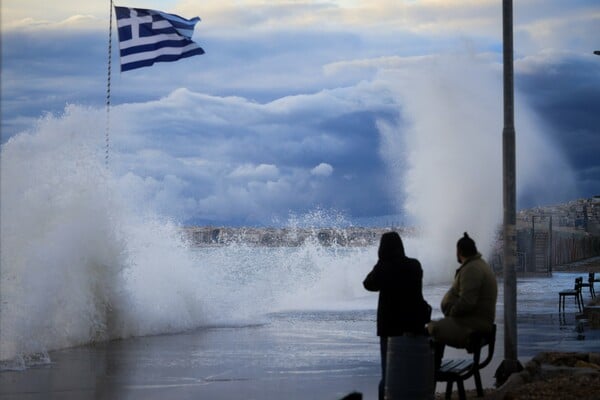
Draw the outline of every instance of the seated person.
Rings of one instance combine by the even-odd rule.
[[[482,258],[477,249],[474,241],[465,232],[463,237],[457,242],[457,258],[461,266],[457,269],[452,286],[442,299],[441,308],[444,318],[429,323],[427,328],[436,345],[436,368],[440,365],[443,354],[443,346],[447,345],[459,348],[467,347],[470,334],[475,331],[487,333],[492,331],[495,318],[497,295],[497,287],[496,276],[490,267]]]

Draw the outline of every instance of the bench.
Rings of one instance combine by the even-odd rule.
[[[583,300],[581,292],[581,289],[583,285],[583,277],[579,277],[575,279],[574,289],[567,289],[559,292],[559,313],[564,313],[566,297],[574,297],[580,313],[583,307]]]
[[[496,325],[494,324],[491,333],[484,333],[476,332],[472,333],[469,339],[469,344],[466,349],[469,354],[473,354],[471,358],[459,359],[450,359],[442,360],[440,367],[435,373],[436,382],[446,382],[445,399],[451,399],[453,383],[456,382],[458,389],[459,399],[462,400],[466,399],[464,385],[464,381],[472,376],[474,377],[478,397],[483,397],[483,389],[481,381],[480,370],[487,366],[491,361],[494,353],[496,334]],[[487,346],[487,357],[481,362],[481,355],[482,349]]]

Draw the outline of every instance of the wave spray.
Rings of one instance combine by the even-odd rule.
[[[502,213],[502,91],[500,67],[480,57],[454,56],[403,58],[396,69],[382,72],[380,79],[386,82],[400,109],[400,118],[396,124],[380,121],[381,155],[386,162],[395,185],[392,189],[400,201],[399,211],[406,213],[419,231],[418,245],[414,252],[421,260],[429,283],[449,281],[457,267],[455,252],[456,242],[466,230],[475,240],[484,257],[490,256],[500,226]],[[572,170],[562,155],[543,133],[547,128],[524,101],[518,101],[516,106],[517,152],[517,190],[520,199],[527,198],[531,201],[562,201],[575,192]]]

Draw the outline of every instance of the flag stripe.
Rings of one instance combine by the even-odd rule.
[[[145,59],[149,59],[158,57],[164,55],[172,55],[183,54],[189,51],[192,51],[196,49],[201,49],[194,43],[182,48],[177,48],[165,47],[154,50],[141,53],[137,53],[128,55],[121,58],[123,64],[139,61]]]
[[[191,42],[189,39],[181,37],[180,35],[172,34],[160,34],[154,36],[148,37],[144,37],[132,39],[121,42],[119,46],[121,50],[130,48],[132,47],[148,45],[161,42],[170,42],[174,43],[179,42]]]
[[[144,53],[154,51],[165,47],[179,49],[183,48],[191,44],[198,45],[193,42],[188,40],[180,40],[176,41],[163,41],[155,43],[152,43],[125,48],[120,50],[120,56],[125,56],[137,53]]]
[[[137,19],[148,18],[148,20],[143,21],[147,23],[152,23],[152,29],[170,28],[174,29],[179,32],[186,32],[185,36],[190,38],[196,24],[185,24],[173,23],[173,21],[165,20],[152,20],[148,17],[137,17]],[[127,17],[121,19],[116,22],[118,27],[130,26],[132,18]]]
[[[157,62],[161,62],[176,61],[183,58],[191,57],[191,56],[204,54],[204,51],[200,47],[187,53],[171,55],[173,54],[164,54],[152,59],[145,59],[138,61],[129,62],[121,65],[121,71],[126,71],[142,67],[150,66]]]
[[[174,25],[175,26],[188,26],[193,28],[193,27],[196,23],[200,21],[200,17],[195,17],[189,20],[181,17],[175,14],[170,14],[159,11],[156,11],[157,14],[161,16],[165,19],[170,20]]]
[[[173,14],[169,14],[158,12],[159,15],[164,17],[165,19],[169,21],[174,28],[183,35],[189,38],[191,38],[196,23],[200,21],[200,18],[196,17],[192,18],[191,20],[187,20]]]

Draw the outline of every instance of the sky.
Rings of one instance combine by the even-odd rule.
[[[189,18],[200,16],[193,38],[207,54],[170,63],[119,73],[116,31],[113,20],[109,170],[134,201],[185,224],[277,225],[301,215],[322,213],[362,223],[375,220],[404,223],[407,214],[426,214],[468,183],[477,183],[474,192],[499,194],[502,121],[502,0],[259,1],[255,0],[189,1],[133,0],[115,5],[159,10]],[[600,57],[592,53],[600,48],[600,3],[596,0],[520,0],[514,2],[515,111],[518,160],[518,208],[532,207],[600,194]],[[103,156],[108,47],[109,1],[73,1],[5,0],[1,2],[1,141],[3,145],[24,135],[71,124],[97,136],[99,160]],[[472,133],[481,132],[481,143]]]

